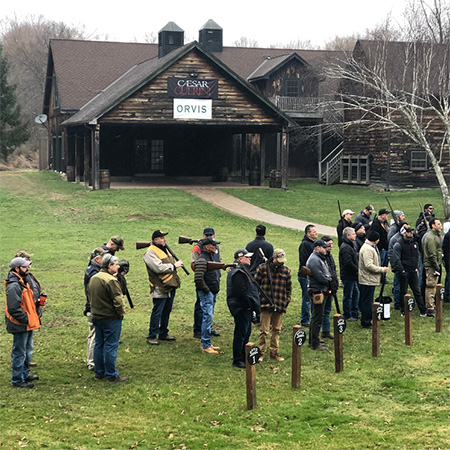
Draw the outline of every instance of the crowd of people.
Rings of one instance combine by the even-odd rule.
[[[301,325],[309,328],[309,347],[313,350],[328,350],[325,340],[334,338],[330,329],[330,317],[333,299],[341,286],[343,317],[348,321],[360,321],[361,328],[371,328],[372,310],[375,288],[386,283],[390,265],[393,273],[392,288],[395,309],[404,314],[403,298],[410,287],[421,317],[434,318],[436,286],[441,280],[442,265],[446,270],[444,301],[450,302],[450,226],[442,233],[442,223],[434,216],[432,204],[426,205],[412,228],[402,211],[391,211],[381,208],[376,216],[374,207],[370,204],[354,218],[355,213],[350,209],[344,210],[336,229],[339,249],[339,272],[332,254],[333,238],[329,236],[318,237],[316,225],[308,224],[299,247],[298,280],[302,291],[300,318]],[[275,248],[266,239],[266,226],[257,225],[255,239],[234,252],[234,262],[227,275],[226,286],[227,305],[234,320],[233,351],[233,367],[245,368],[245,346],[249,340],[253,323],[259,327],[260,363],[268,353],[272,360],[281,361],[285,360],[279,353],[279,340],[283,319],[292,296],[291,270],[285,265],[286,255],[282,248]],[[88,322],[87,352],[86,363],[88,369],[93,371],[95,380],[106,380],[110,382],[124,382],[129,379],[119,375],[116,365],[126,298],[133,308],[125,277],[129,268],[129,262],[114,255],[124,248],[124,239],[114,235],[108,242],[92,251],[84,279],[86,299],[84,313]],[[30,374],[34,330],[40,327],[40,318],[46,299],[35,277],[30,273],[31,256],[22,250],[12,259],[6,283],[6,330],[13,335],[11,386],[32,389],[39,376]],[[203,237],[192,247],[190,264],[193,270],[196,293],[194,312],[193,337],[200,340],[201,353],[218,355],[220,348],[212,344],[212,338],[220,335],[213,327],[215,302],[220,289],[221,269],[228,267],[221,263],[219,245],[213,227],[203,229]],[[153,305],[147,338],[148,345],[160,345],[160,341],[176,341],[169,333],[170,316],[177,289],[182,285],[176,269],[185,268],[166,244],[166,232],[155,230],[143,258],[148,275]]]

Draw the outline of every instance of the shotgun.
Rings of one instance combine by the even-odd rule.
[[[429,229],[429,223],[427,219],[426,218],[422,204],[423,203],[419,203],[420,209],[421,207],[421,212],[423,216],[423,220],[425,223],[427,229]]]
[[[395,214],[393,209],[387,196],[385,197],[390,209],[392,216],[392,217],[394,221],[397,226],[399,225],[399,221],[397,216]]]
[[[187,243],[191,245],[194,243],[197,243],[201,240],[197,239],[191,239],[187,237],[181,236],[179,236],[178,244],[185,244]]]
[[[337,291],[336,287],[332,281],[331,283],[331,292],[333,296],[335,303],[336,310],[339,315],[341,315],[341,313],[337,296]]]
[[[125,287],[125,291],[127,292],[125,292],[130,308],[134,308],[134,306],[130,295],[128,289],[126,285]]]
[[[271,305],[273,308],[275,312],[276,310],[276,308],[273,301],[274,296],[273,291],[272,278],[271,269],[269,263],[269,261],[265,255],[264,252],[261,247],[258,250],[261,257],[264,261],[267,266],[268,275],[270,288],[271,292],[272,300]]]
[[[261,287],[254,279],[253,277],[247,269],[244,264],[239,264],[239,266],[244,272],[252,283],[257,288],[260,293],[269,303],[272,307],[274,307],[274,303],[273,302],[268,296],[264,290]]]
[[[225,264],[220,262],[208,261],[207,262],[207,269],[208,271],[213,270],[226,270],[226,268],[231,267],[237,267],[238,264],[237,263]]]
[[[137,242],[136,243],[136,249],[138,250],[140,249],[149,247],[151,244],[151,242],[145,241],[139,241]],[[169,252],[174,258],[176,261],[180,261],[179,260],[174,253],[166,243],[166,247]],[[181,266],[181,267],[188,276],[190,274],[187,269],[183,266]]]

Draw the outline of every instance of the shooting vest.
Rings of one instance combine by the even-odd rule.
[[[179,277],[176,271],[158,274],[150,270],[150,268],[146,265],[148,273],[150,285],[150,290],[153,294],[155,287],[159,288],[162,292],[169,293],[171,290],[179,288],[181,284]],[[154,252],[159,259],[165,264],[175,264],[175,260],[172,255],[168,254],[153,244],[148,249]]]

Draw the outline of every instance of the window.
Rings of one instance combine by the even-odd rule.
[[[284,85],[285,83],[285,96],[292,97],[298,97],[302,95],[303,91],[303,87],[300,79],[286,79]]]
[[[164,168],[164,140],[151,140],[151,171],[162,172]]]
[[[344,183],[365,184],[369,184],[369,160],[368,156],[342,156],[341,165],[341,182]]]
[[[425,151],[423,150],[411,150],[410,163],[410,169],[414,171],[424,171],[428,169],[427,159],[427,155]]]

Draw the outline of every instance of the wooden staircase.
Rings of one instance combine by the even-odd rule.
[[[319,163],[319,182],[326,185],[329,185],[337,183],[340,181],[341,171],[341,162],[343,150],[343,143],[341,143],[321,161]]]

